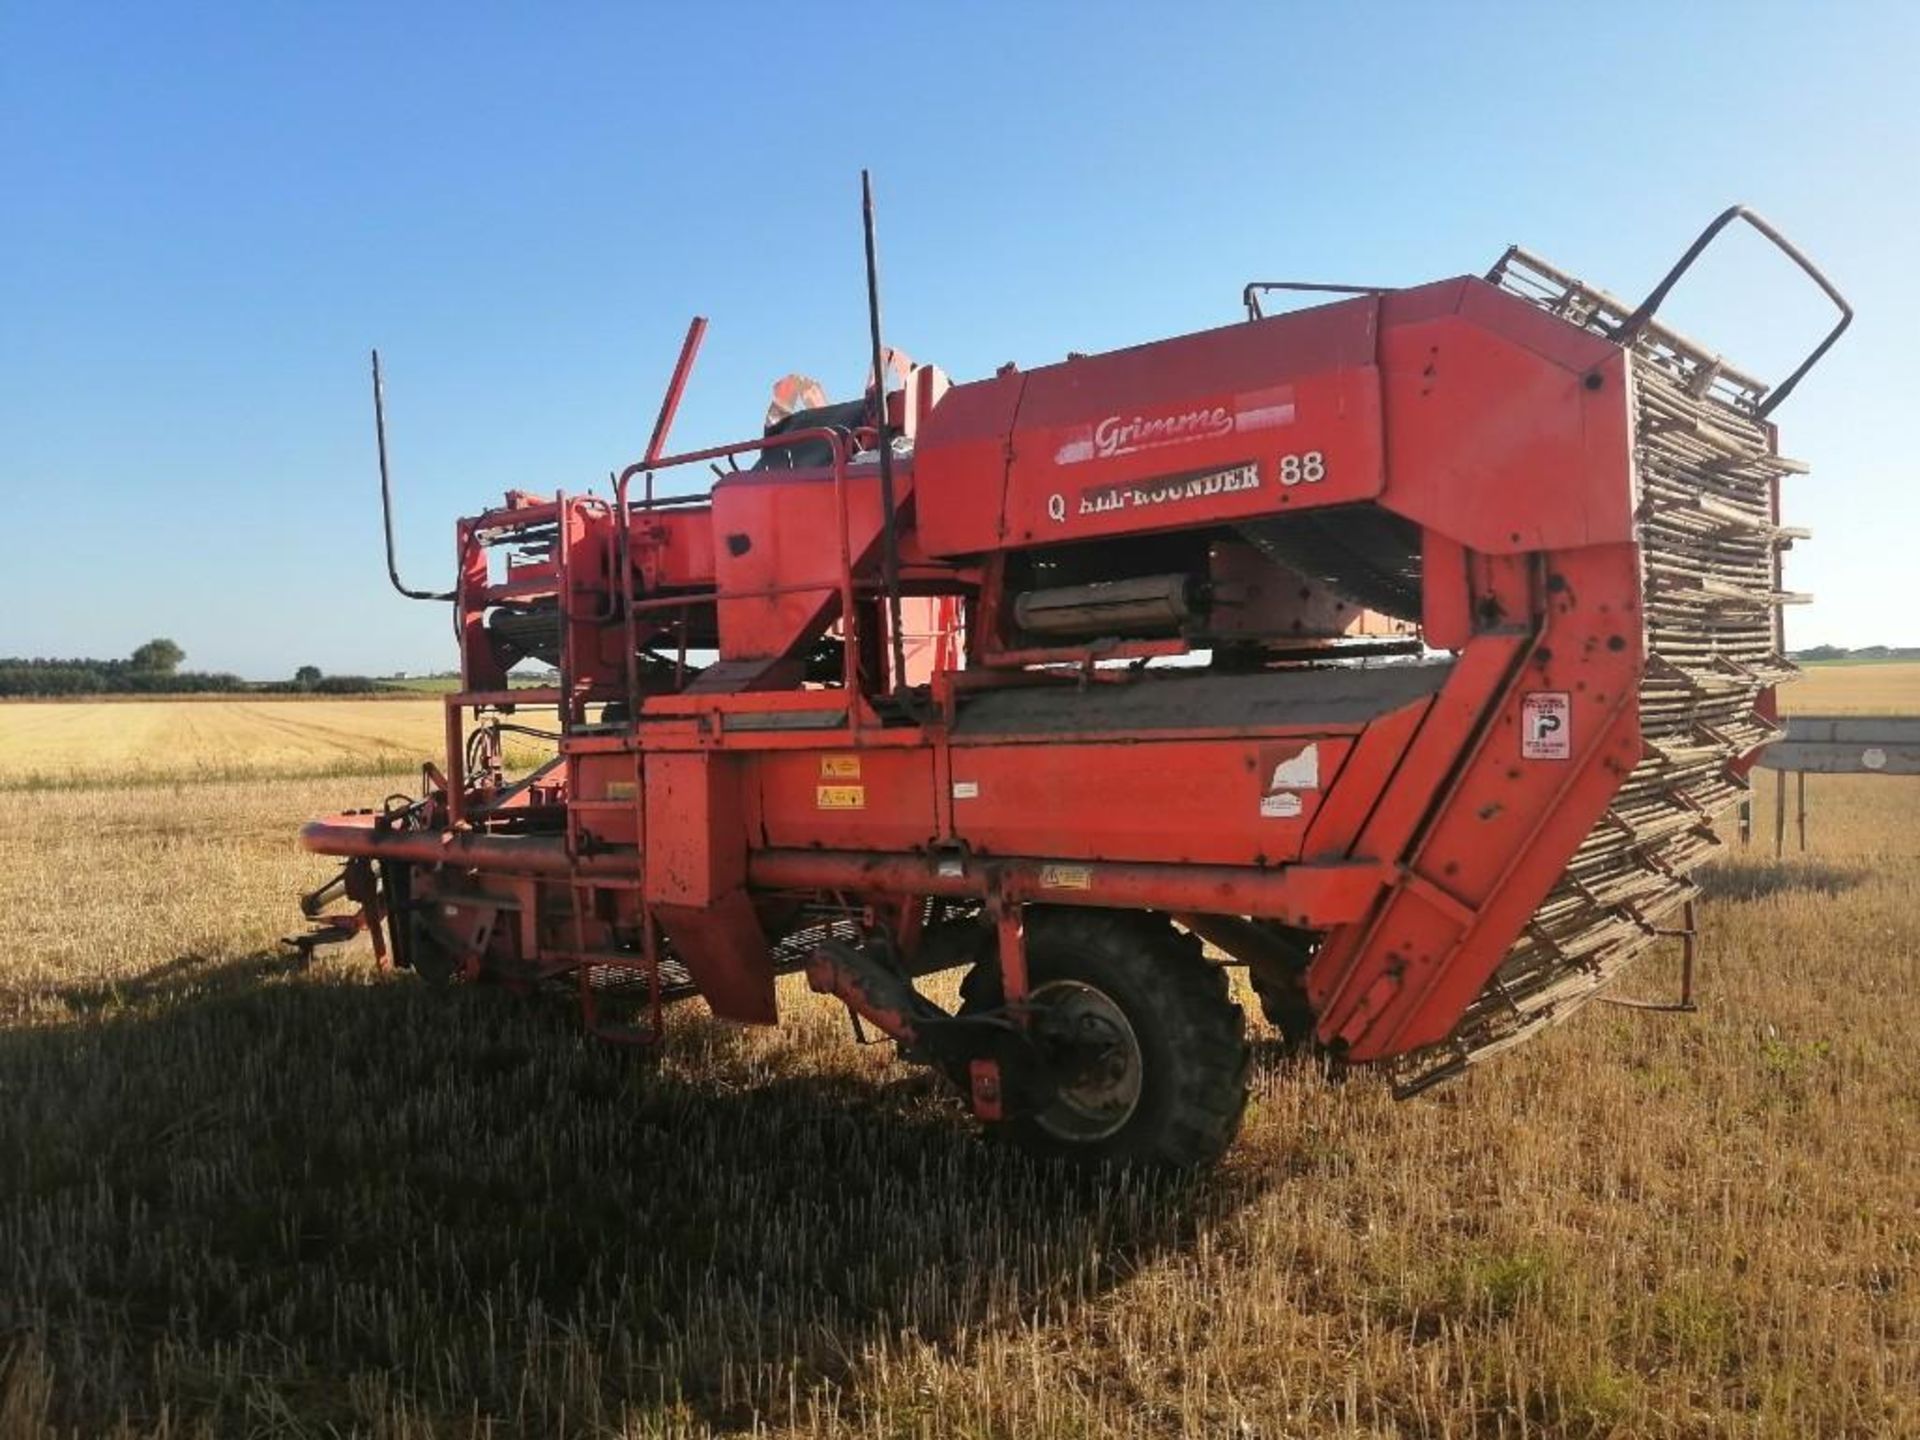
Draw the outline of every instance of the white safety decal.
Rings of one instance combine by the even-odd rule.
[[[1277,764],[1272,771],[1267,787],[1269,792],[1291,789],[1317,789],[1319,785],[1318,743],[1309,743],[1299,753]]]
[[[1570,693],[1561,691],[1535,691],[1524,694],[1521,713],[1521,749],[1523,758],[1531,760],[1566,760],[1571,758],[1572,746]]]
[[[1259,748],[1257,773],[1263,782],[1258,814],[1265,819],[1297,819],[1303,817],[1311,801],[1307,792],[1316,792],[1321,788],[1320,748],[1318,742],[1279,741],[1265,743]]]

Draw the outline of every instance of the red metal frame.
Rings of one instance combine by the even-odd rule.
[[[310,850],[413,866],[415,898],[444,893],[512,915],[472,963],[527,977],[631,963],[646,972],[655,1034],[669,948],[719,1014],[773,1019],[773,949],[796,902],[839,903],[895,917],[894,948],[912,951],[927,900],[977,900],[992,928],[1009,1002],[1025,997],[1024,906],[1079,905],[1274,919],[1320,938],[1305,984],[1321,1038],[1361,1062],[1399,1055],[1446,1038],[1641,757],[1637,687],[1645,664],[1628,357],[1620,347],[1470,277],[1337,303],[948,389],[936,372],[916,371],[892,405],[915,421],[914,450],[894,466],[902,587],[937,616],[929,682],[912,708],[897,703],[883,620],[878,476],[848,431],[823,425],[662,456],[705,324],[692,324],[645,456],[616,476],[613,500],[517,497],[458,526],[463,690],[446,698],[446,791],[412,817],[336,816],[305,829]],[[1052,686],[1062,694],[1116,694],[1144,681],[1099,662],[1173,656],[1195,648],[1186,637],[1044,642],[1016,636],[1005,586],[1011,559],[1150,536],[1219,531],[1307,512],[1350,514],[1364,505],[1418,529],[1423,635],[1454,658],[1430,692],[1369,710],[1300,704],[1279,719],[1198,713],[1132,730],[1107,723],[968,729],[977,697]],[[561,718],[564,796],[493,815],[464,772],[465,715],[550,705]],[[509,691],[487,616],[504,602],[558,607],[561,685]],[[826,465],[728,474],[706,498],[656,500],[655,472],[799,447],[825,449]],[[489,582],[487,542],[537,525],[554,527],[552,559]],[[1521,734],[1545,705],[1568,730],[1565,750],[1530,751]],[[643,653],[662,633],[676,636],[675,686],[655,685]],[[811,651],[838,641],[838,684],[804,679]],[[696,676],[687,661],[690,635],[710,635],[720,658]],[[976,1103],[998,1106],[997,1073],[975,1072]],[[587,707],[612,701],[626,718],[590,728]]]

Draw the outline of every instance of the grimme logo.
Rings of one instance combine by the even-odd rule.
[[[1153,417],[1111,415],[1098,422],[1093,431],[1094,454],[1102,458],[1131,453],[1158,445],[1230,433],[1235,429],[1234,415],[1225,405],[1217,405],[1167,416]]]
[[[1125,456],[1157,448],[1290,424],[1296,418],[1292,387],[1284,386],[1235,395],[1230,403],[1200,404],[1176,411],[1144,414],[1115,412],[1090,425],[1082,425],[1066,431],[1054,457],[1056,464],[1066,465]]]

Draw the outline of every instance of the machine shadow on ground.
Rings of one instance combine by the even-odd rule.
[[[0,1261],[0,1335],[32,1336],[56,1379],[53,1422],[82,1430],[170,1409],[243,1424],[264,1386],[345,1427],[370,1424],[368,1393],[399,1397],[416,1414],[497,1416],[526,1431],[560,1434],[630,1407],[738,1425],[819,1383],[855,1384],[873,1344],[908,1335],[941,1347],[1092,1299],[1254,1200],[1261,1182],[1248,1177],[1093,1177],[1031,1162],[982,1137],[932,1076],[878,1072],[817,1019],[772,1039],[683,1014],[660,1061],[583,1038],[565,1006],[527,1005],[506,994],[367,982],[357,962],[323,962],[304,976],[287,956],[263,953],[217,964],[188,955],[124,983],[56,991],[73,1021],[0,1030],[0,1152],[0,1233],[41,1237]]]
[[[1777,894],[1800,893],[1828,897],[1840,895],[1864,882],[1872,873],[1867,869],[1806,860],[1785,862],[1731,855],[1701,869],[1696,876],[1702,901],[1753,901]]]

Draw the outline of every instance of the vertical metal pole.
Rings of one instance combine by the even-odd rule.
[[[1806,771],[1796,771],[1796,809],[1799,852],[1804,853],[1807,848],[1806,807]]]
[[[643,464],[651,468],[661,455],[708,325],[706,318],[696,315],[691,321],[649,440]],[[647,475],[649,504],[651,499],[652,474]]]
[[[446,796],[449,829],[459,828],[464,818],[464,791],[466,783],[464,748],[463,695],[453,694],[444,697],[444,730],[447,749]]]
[[[578,871],[574,870],[569,889],[572,899],[574,947],[573,955],[584,1029],[591,1035],[601,1035],[599,1006],[591,984],[591,966],[586,959],[587,949],[584,912],[591,903],[592,886],[579,881]]]
[[[631,513],[626,482],[633,472],[631,468],[613,481],[617,527],[616,543],[620,601],[625,639],[625,673],[630,726],[639,717],[640,701],[636,651],[638,638],[634,612],[631,541]],[[709,322],[697,314],[690,322],[641,464],[646,467],[643,509],[651,511],[654,504],[654,466],[663,451]]]
[[[619,599],[623,639],[623,658],[627,713],[626,724],[630,733],[639,716],[641,706],[637,657],[638,633],[635,612],[631,523],[632,515],[625,475],[615,482],[615,513]]]
[[[1738,811],[1738,836],[1740,844],[1743,849],[1750,845],[1752,833],[1752,799],[1750,792],[1740,800]]]
[[[559,604],[560,642],[558,653],[561,698],[556,710],[559,731],[564,737],[576,728],[571,641],[573,597],[571,575],[571,511],[564,491],[555,490],[555,560]],[[580,710],[579,720],[584,721],[584,706]],[[511,688],[510,676],[505,679],[506,687]]]
[[[834,464],[834,490],[838,551],[843,657],[842,683],[847,702],[847,722],[851,736],[856,740],[860,730],[862,706],[859,693],[859,624],[851,572],[850,528],[846,445],[836,433],[831,439]]]
[[[892,692],[903,692],[906,685],[904,642],[899,574],[898,541],[891,436],[887,415],[887,385],[884,365],[874,212],[870,174],[862,169],[863,221],[870,337],[878,420],[880,485],[883,525],[883,571],[891,646]]]
[[[1696,901],[1689,899],[1685,904],[1683,914],[1683,936],[1681,990],[1680,1003],[1682,1009],[1694,1009],[1694,989],[1697,936],[1697,918]]]
[[[657,1045],[663,1034],[662,1005],[659,945],[656,921],[651,908],[642,900],[642,952],[648,979],[648,1043]]]
[[[1776,796],[1774,836],[1776,860],[1783,858],[1786,823],[1786,792],[1787,788],[1786,771],[1776,771]]]
[[[378,349],[371,351],[372,382],[376,423],[376,436],[380,476],[386,563],[391,585],[405,598],[425,600],[452,600],[457,592],[434,592],[412,589],[403,583],[398,572],[395,553],[389,467],[384,418],[384,384]]]

